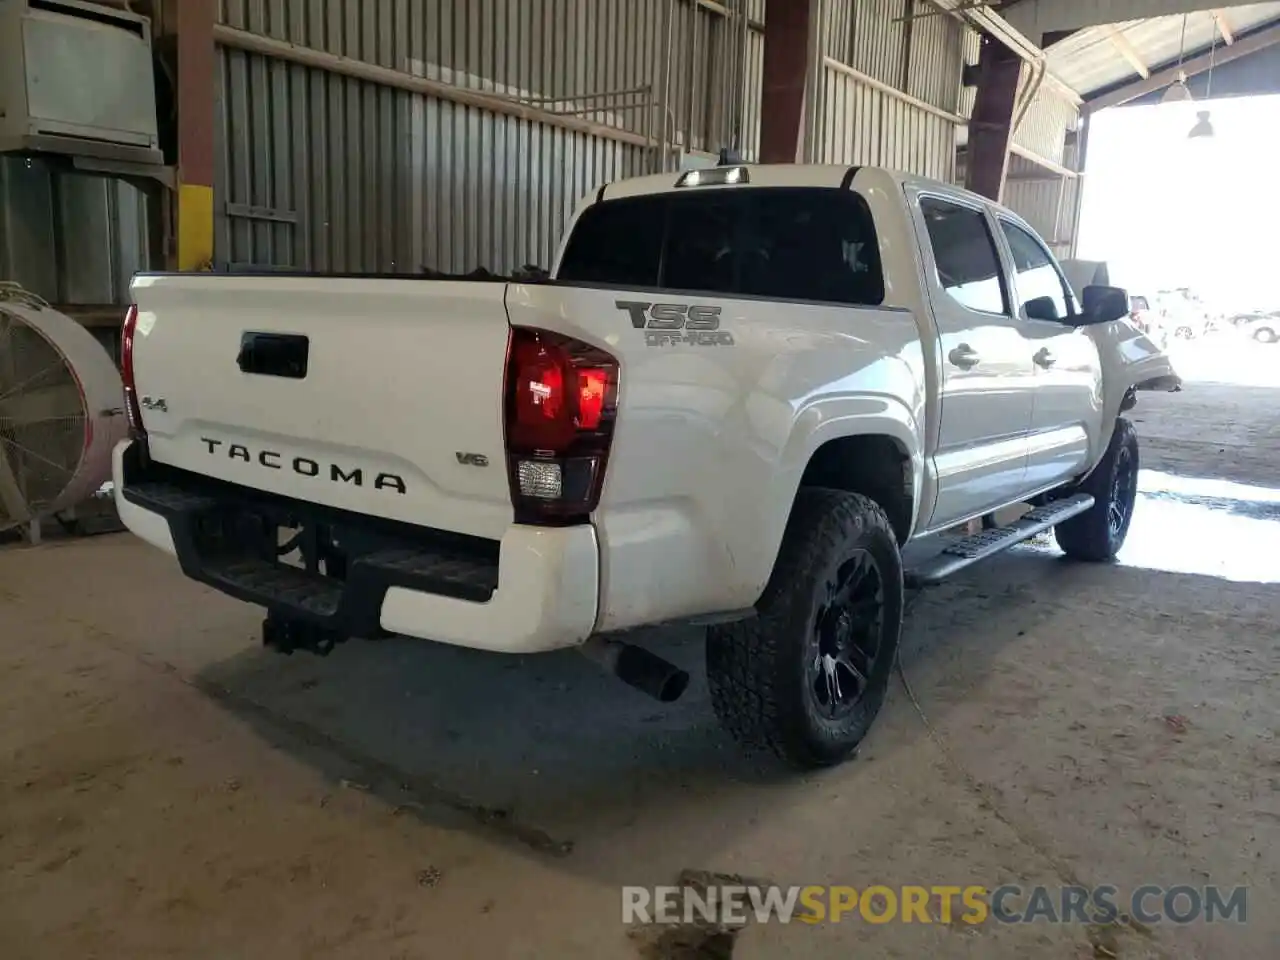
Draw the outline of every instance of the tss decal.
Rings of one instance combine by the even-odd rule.
[[[722,310],[720,306],[699,304],[657,303],[618,300],[614,302],[618,310],[627,311],[634,328],[644,330],[647,345],[660,347],[684,344],[699,346],[733,346],[733,334],[719,329]]]

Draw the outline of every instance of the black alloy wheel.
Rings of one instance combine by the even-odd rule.
[[[815,616],[809,672],[809,685],[818,712],[829,720],[840,720],[855,710],[868,689],[883,642],[884,587],[881,573],[871,552],[859,550],[835,570],[824,586],[828,597]]]

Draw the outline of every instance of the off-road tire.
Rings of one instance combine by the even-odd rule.
[[[1060,548],[1072,559],[1095,562],[1112,560],[1124,543],[1131,522],[1136,499],[1137,477],[1139,466],[1139,445],[1136,431],[1131,422],[1124,418],[1118,418],[1108,448],[1099,464],[1078,488],[1078,492],[1093,494],[1096,503],[1089,510],[1057,525],[1054,529],[1055,538]],[[1120,471],[1130,471],[1129,482],[1120,484],[1124,518],[1118,529],[1114,529],[1109,519],[1117,490],[1117,476]]]
[[[707,670],[713,708],[724,727],[744,746],[771,751],[793,766],[808,769],[834,765],[849,758],[870,728],[883,702],[898,653],[904,601],[902,566],[896,538],[884,509],[865,496],[822,488],[803,488],[797,496],[769,583],[757,605],[756,618],[707,629]],[[807,683],[811,638],[829,576],[859,550],[865,550],[877,566],[883,594],[879,646],[862,695],[849,716],[836,720],[821,715]]]

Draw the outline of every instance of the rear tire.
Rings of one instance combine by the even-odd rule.
[[[1276,331],[1268,327],[1260,327],[1254,331],[1253,338],[1260,343],[1269,344],[1275,343],[1278,339]]]
[[[803,488],[798,494],[770,580],[757,606],[757,618],[707,630],[707,670],[713,708],[724,726],[743,745],[770,750],[795,767],[814,768],[835,765],[849,758],[870,728],[883,703],[898,650],[904,599],[902,568],[897,541],[883,508],[865,496],[820,488]]]
[[[1078,488],[1078,492],[1094,495],[1095,502],[1092,508],[1056,526],[1054,532],[1059,546],[1070,558],[1094,562],[1111,560],[1122,547],[1128,532],[1136,499],[1139,464],[1139,446],[1136,431],[1130,421],[1118,417],[1109,446],[1100,463]]]

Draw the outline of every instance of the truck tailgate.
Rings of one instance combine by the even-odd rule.
[[[152,458],[159,462],[256,489],[373,516],[483,537],[500,538],[513,516],[505,462],[502,399],[508,332],[504,283],[322,277],[184,274],[138,276],[132,288],[139,315],[134,343],[134,371]]]

